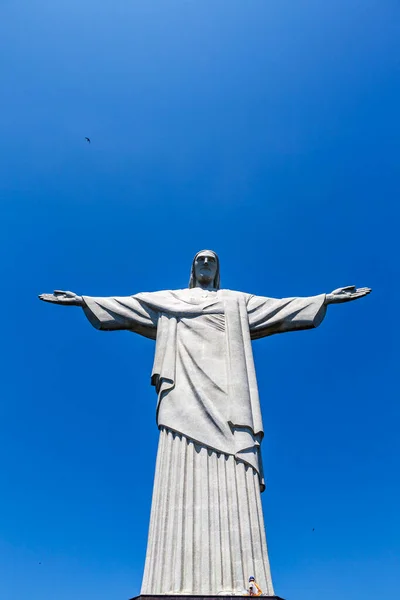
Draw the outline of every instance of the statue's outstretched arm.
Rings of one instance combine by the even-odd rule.
[[[329,294],[324,294],[308,297],[298,297],[278,299],[256,296],[250,296],[247,302],[247,308],[251,338],[256,339],[279,333],[298,330],[303,330],[318,327],[324,318],[327,310],[327,305],[352,301],[367,295],[371,292],[371,288],[355,288],[355,286],[348,286],[334,290]]]
[[[84,306],[84,301],[82,297],[72,292],[68,291],[55,290],[53,294],[42,294],[38,296],[40,300],[47,302],[63,305],[72,306]]]
[[[361,288],[357,288],[354,286],[349,286],[345,287],[336,289],[332,292],[330,294],[326,294],[325,303],[326,305],[347,302],[363,297],[371,293],[372,289],[367,287]]]
[[[73,292],[67,291],[55,290],[53,294],[43,294],[39,295],[40,300],[51,303],[69,306],[80,306],[90,322],[96,329],[105,331],[128,330],[152,339],[156,338],[158,315],[157,311],[134,296],[118,297],[99,297],[79,296]]]

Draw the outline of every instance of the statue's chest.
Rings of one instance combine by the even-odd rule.
[[[217,301],[217,297],[215,292],[203,292],[200,294],[196,294],[190,295],[188,300],[192,304],[200,305],[203,304],[209,300],[212,301]]]

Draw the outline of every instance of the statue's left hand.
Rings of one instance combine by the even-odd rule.
[[[53,294],[43,294],[39,295],[39,299],[46,302],[54,303],[63,305],[76,306],[83,306],[84,304],[83,298],[72,292],[67,291],[55,290]]]
[[[365,288],[357,288],[354,286],[349,286],[345,287],[336,289],[332,292],[330,294],[326,294],[325,304],[330,304],[341,303],[351,301],[365,296],[372,292],[371,288],[363,287]]]

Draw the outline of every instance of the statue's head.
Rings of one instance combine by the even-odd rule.
[[[189,288],[194,288],[198,283],[205,285],[212,283],[212,287],[218,290],[220,287],[220,269],[218,256],[214,251],[208,250],[202,250],[196,254],[193,260],[190,277]]]

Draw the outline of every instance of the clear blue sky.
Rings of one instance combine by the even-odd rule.
[[[46,305],[37,301],[37,294],[63,288],[90,295],[117,295],[187,286],[191,259],[198,249],[210,247],[220,253],[222,286],[273,297],[316,294],[349,284],[373,287],[372,295],[355,303],[330,307],[325,322],[315,331],[271,337],[254,343],[266,435],[263,449],[268,486],[263,498],[273,576],[277,593],[289,600],[371,600],[397,597],[400,585],[400,459],[398,366],[400,95],[399,58],[400,8],[397,0],[169,0],[2,0],[0,8],[1,95],[0,104],[1,289],[0,470],[0,600],[126,600],[139,592],[144,560],[158,432],[155,423],[155,393],[149,384],[154,342],[128,333],[97,333],[78,309]]]

